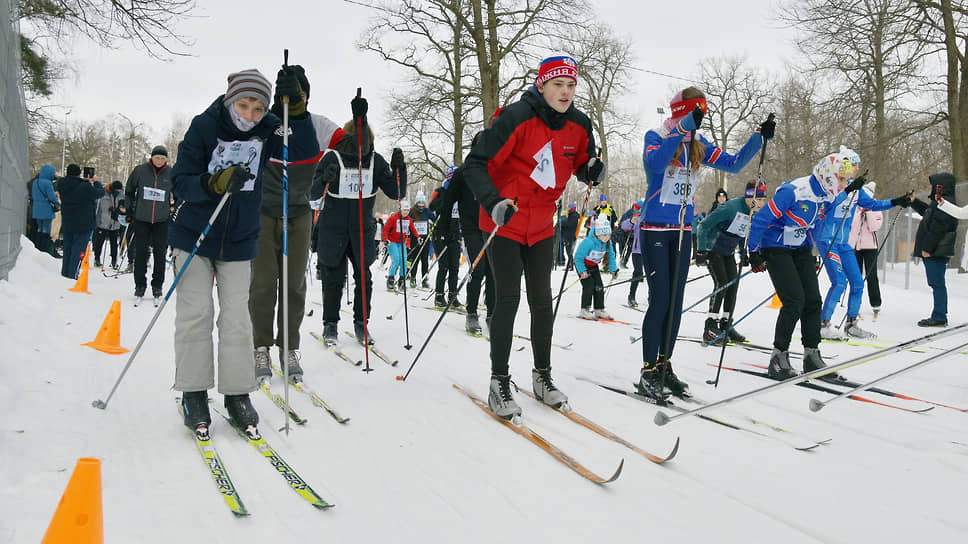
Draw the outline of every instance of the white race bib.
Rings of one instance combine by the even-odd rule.
[[[834,211],[834,217],[839,219],[844,217],[850,209],[855,203],[853,200],[848,197],[844,201],[837,205]]]
[[[257,139],[245,141],[225,141],[218,139],[208,167],[209,175],[235,164],[245,164],[253,174],[257,174],[260,168],[263,142]],[[250,191],[254,190],[255,178],[246,181],[241,190]]]
[[[801,246],[806,239],[807,227],[803,227],[785,226],[783,234],[783,244],[789,246]]]
[[[402,219],[397,222],[397,232],[402,233],[409,232],[410,219]]]
[[[428,233],[428,221],[416,221],[415,224],[415,229],[419,236],[426,236]]]
[[[364,196],[369,196],[372,192],[373,181],[372,180],[372,172],[365,168],[362,173],[362,187],[360,181],[360,174],[359,170],[343,168],[341,174],[339,193],[346,196],[359,195],[361,190]]]
[[[552,149],[550,140],[533,157],[537,163],[530,176],[539,186],[545,189],[552,189],[556,184],[556,179],[553,152]]]
[[[166,191],[163,189],[154,188],[150,187],[143,187],[143,198],[146,200],[161,202],[165,202]]]
[[[585,260],[596,263],[600,263],[606,254],[606,251],[596,250],[590,250],[585,259]]]
[[[458,219],[459,217],[459,213],[458,206],[457,202],[455,202],[452,208],[451,214],[451,218],[454,219]]]
[[[666,170],[660,195],[660,203],[668,205],[681,205],[684,201],[687,206],[693,203],[693,193],[695,189],[696,177],[690,173],[689,169],[670,165]]]
[[[739,237],[745,237],[749,226],[750,220],[748,215],[737,212],[734,218],[726,231]]]

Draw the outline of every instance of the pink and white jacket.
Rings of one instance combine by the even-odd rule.
[[[851,228],[849,239],[849,245],[856,250],[873,249],[878,249],[878,242],[876,234],[883,224],[883,215],[881,211],[871,211],[859,207]]]

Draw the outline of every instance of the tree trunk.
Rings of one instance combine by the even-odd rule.
[[[968,114],[968,101],[966,97],[968,93],[968,67],[964,64],[968,56],[968,39],[964,54],[960,55],[957,42],[957,37],[952,8],[951,0],[941,0],[941,13],[945,38],[945,42],[947,65],[947,88],[948,124],[951,142],[953,173],[957,179],[964,179],[968,174],[968,120],[965,119]]]

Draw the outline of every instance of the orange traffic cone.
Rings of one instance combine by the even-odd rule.
[[[103,352],[113,354],[118,354],[128,352],[129,350],[120,346],[120,301],[115,300],[106,316],[98,333],[94,341],[82,344]]]
[[[92,294],[87,290],[88,284],[89,261],[90,249],[89,247],[85,252],[81,265],[81,272],[74,286],[67,291],[89,294]]]
[[[772,299],[769,305],[767,306],[770,308],[778,309],[782,307],[782,304],[777,294],[774,294]]]
[[[76,466],[42,541],[42,544],[103,544],[103,527],[100,460],[95,458],[79,458]]]

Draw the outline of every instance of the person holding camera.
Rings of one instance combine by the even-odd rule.
[[[248,308],[252,261],[256,254],[260,227],[264,170],[270,156],[278,156],[280,140],[271,137],[281,121],[268,111],[272,95],[270,82],[256,69],[229,74],[227,90],[204,111],[193,119],[178,149],[178,161],[171,171],[171,189],[177,202],[168,230],[177,281],[174,345],[175,357],[175,390],[183,392],[182,403],[185,425],[194,431],[206,433],[211,422],[207,391],[215,386],[213,347],[213,321],[218,325],[218,391],[224,395],[224,404],[235,425],[253,434],[259,419],[248,394],[257,389],[252,341],[252,326]],[[219,312],[217,319],[212,294],[213,284],[217,291]],[[190,257],[203,233],[207,234]]]
[[[145,295],[148,254],[149,246],[153,255],[152,280],[152,294],[157,303],[161,296],[165,277],[166,253],[168,242],[168,225],[171,196],[171,170],[167,164],[168,152],[165,146],[159,145],[152,148],[150,159],[134,168],[128,178],[125,188],[125,200],[128,205],[127,216],[129,227],[133,229],[135,298],[136,302]]]
[[[77,279],[82,257],[92,237],[96,223],[95,219],[96,203],[105,193],[103,186],[96,178],[93,167],[85,167],[83,179],[81,175],[81,168],[75,164],[69,164],[66,170],[67,176],[57,181],[57,189],[61,196],[62,214],[61,232],[63,239],[63,255],[61,271],[62,276],[73,279]]]
[[[110,243],[111,257],[111,267],[117,269],[117,263],[118,236],[121,226],[119,219],[119,211],[123,204],[122,192],[123,184],[119,181],[114,181],[107,189],[107,193],[97,201],[97,222],[92,244],[95,258],[94,263],[96,267],[103,267],[101,258],[103,246],[106,240]]]

